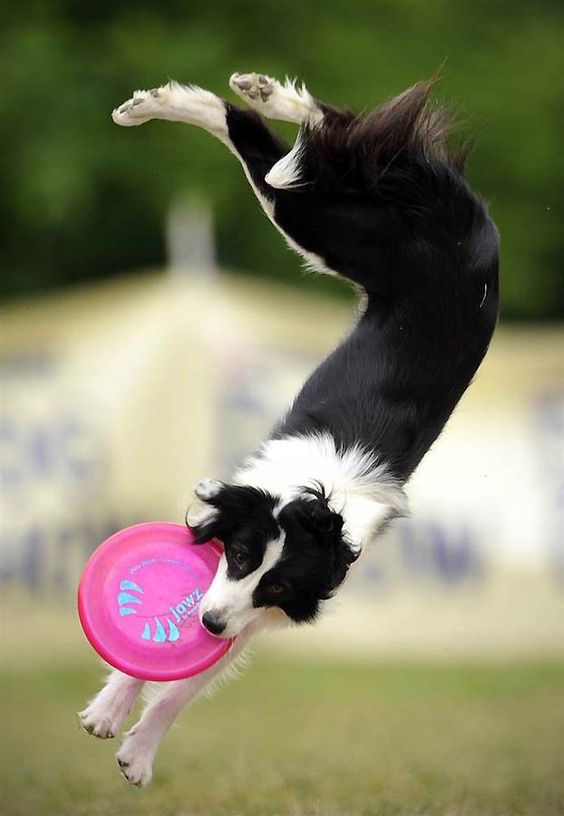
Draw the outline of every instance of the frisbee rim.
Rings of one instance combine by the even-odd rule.
[[[143,522],[126,527],[114,533],[102,542],[90,555],[84,567],[78,584],[77,601],[77,609],[81,626],[87,639],[97,654],[112,667],[134,678],[149,681],[163,682],[186,679],[199,674],[212,666],[224,657],[232,646],[234,639],[217,639],[219,644],[223,640],[225,645],[193,663],[189,670],[185,668],[163,670],[139,669],[127,658],[116,657],[112,650],[104,644],[96,633],[96,626],[92,624],[92,617],[89,613],[86,587],[89,576],[99,560],[106,551],[106,547],[111,547],[114,539],[121,538],[126,534],[133,534],[141,528],[148,533],[163,531],[163,527],[175,532],[190,532],[183,525],[172,522]],[[199,546],[210,546],[220,555],[221,546],[213,539]]]

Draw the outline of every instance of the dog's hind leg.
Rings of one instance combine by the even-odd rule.
[[[304,133],[310,129],[319,128],[328,122],[338,120],[345,122],[355,117],[350,112],[337,110],[314,98],[303,84],[298,88],[295,82],[288,79],[283,84],[272,78],[262,74],[235,74],[231,75],[229,84],[232,90],[257,112],[269,118],[296,123],[301,128],[293,147],[272,166],[266,176],[266,181],[270,187],[277,189],[289,189],[299,187],[299,168],[304,146],[303,141]]]
[[[147,91],[135,91],[132,97],[113,111],[112,116],[114,123],[123,126],[133,126],[143,124],[153,119],[159,119],[195,125],[206,130],[225,144],[237,157],[243,166],[248,179],[267,215],[272,219],[276,192],[264,179],[268,172],[290,149],[267,125],[257,112],[240,109],[210,92],[194,86],[185,86],[173,81],[164,86]]]
[[[298,88],[295,82],[288,79],[283,84],[268,76],[254,73],[244,74],[235,73],[231,76],[229,84],[232,90],[252,108],[265,117],[312,127],[320,124],[329,108],[315,99],[303,84]]]

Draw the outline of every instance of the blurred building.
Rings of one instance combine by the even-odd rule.
[[[190,500],[191,485],[204,476],[228,476],[231,468],[260,441],[313,367],[339,339],[353,318],[353,308],[296,290],[231,277],[157,275],[127,278],[8,306],[3,309],[4,342],[2,370],[2,576],[8,601],[18,610],[65,609],[73,602],[78,575],[89,553],[108,534],[128,524],[155,519],[182,521]],[[398,521],[365,557],[318,627],[273,635],[288,648],[374,655],[426,656],[494,655],[551,656],[564,653],[564,389],[561,329],[499,329],[486,361],[441,438],[435,444],[409,486],[413,517]]]

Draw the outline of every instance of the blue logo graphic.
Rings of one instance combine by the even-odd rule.
[[[174,642],[180,639],[180,632],[177,624],[187,620],[196,612],[203,595],[198,587],[189,595],[183,598],[178,604],[169,606],[169,610],[173,619],[167,615],[163,615],[167,629],[159,616],[153,616],[154,629],[147,619],[140,636],[143,640],[151,640],[156,643]],[[128,579],[121,581],[117,598],[120,617],[138,614],[142,608],[144,602],[141,596],[145,593],[140,585]]]
[[[122,590],[133,590],[143,595],[143,590],[139,585],[132,581],[128,580],[123,580],[120,584],[120,589],[121,591],[118,596],[119,612],[121,616],[124,616],[136,613],[137,609],[126,606],[126,604],[142,604],[142,599]]]

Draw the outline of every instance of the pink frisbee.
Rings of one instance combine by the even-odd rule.
[[[81,577],[78,593],[78,612],[85,635],[99,655],[111,665],[127,674],[144,680],[165,681],[180,679],[197,674],[210,667],[229,650],[233,640],[214,638],[200,623],[198,612],[200,601],[213,580],[221,555],[220,547],[212,542],[193,547],[193,537],[187,528],[173,523],[143,523],[117,532],[100,545],[87,562]]]

